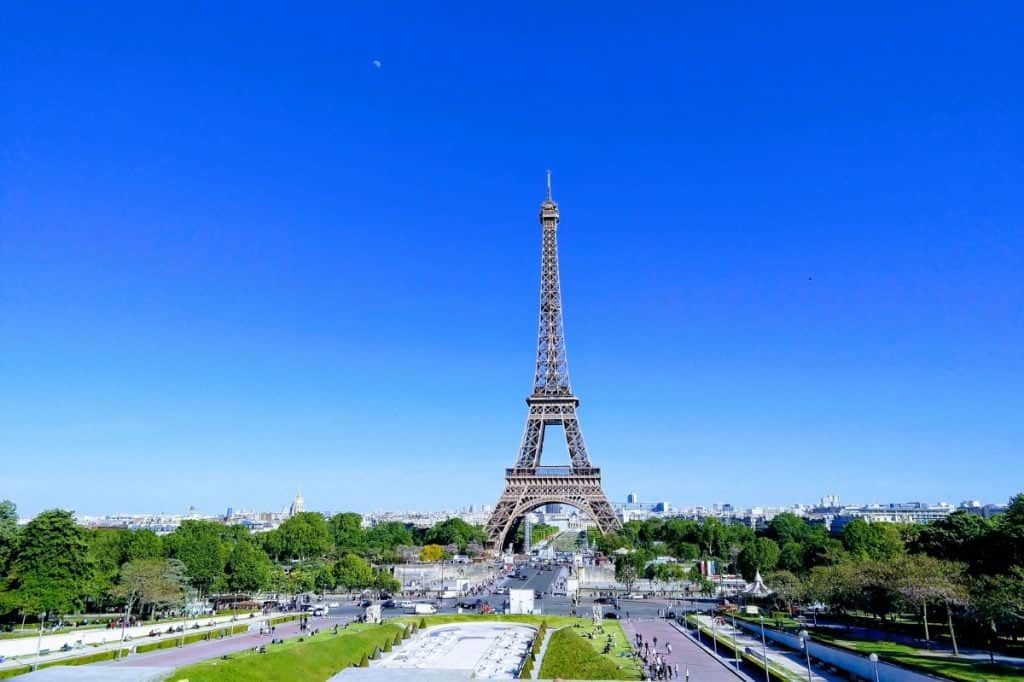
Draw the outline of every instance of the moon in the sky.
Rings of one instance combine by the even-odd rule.
[[[375,59],[371,61],[373,65],[376,69],[381,69],[382,67],[382,63],[379,59]]]

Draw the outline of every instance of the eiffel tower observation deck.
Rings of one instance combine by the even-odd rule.
[[[558,256],[557,230],[560,218],[558,204],[552,199],[550,170],[547,177],[547,196],[540,208],[540,221],[542,229],[542,250],[537,354],[532,392],[527,399],[528,413],[521,446],[514,466],[506,470],[505,489],[487,525],[486,531],[489,545],[498,551],[504,548],[507,537],[523,515],[544,504],[559,503],[570,505],[589,515],[603,533],[622,527],[602,489],[600,469],[591,464],[577,415],[579,402],[570,385],[563,321]],[[570,462],[561,466],[546,466],[541,464],[546,426],[561,426],[565,436]]]

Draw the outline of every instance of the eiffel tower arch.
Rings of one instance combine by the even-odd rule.
[[[603,533],[618,530],[621,525],[602,488],[600,469],[591,464],[577,416],[579,400],[573,393],[570,385],[563,327],[557,245],[558,207],[552,198],[549,171],[546,200],[541,204],[542,254],[537,358],[532,394],[527,398],[528,412],[522,441],[515,466],[506,470],[505,488],[486,526],[488,545],[499,552],[505,545],[510,532],[523,515],[544,504],[559,503],[573,506],[589,516]],[[541,464],[545,433],[547,426],[561,426],[565,435],[570,462],[564,466],[545,466]]]

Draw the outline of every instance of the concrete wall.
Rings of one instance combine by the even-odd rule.
[[[866,655],[862,655],[810,640],[808,650],[812,658],[852,673],[867,680],[875,680],[873,665]],[[879,682],[935,682],[936,678],[925,674],[905,669],[879,660],[877,665]],[[766,639],[802,652],[800,640],[797,635],[766,628],[764,630]],[[759,639],[761,631],[760,626],[736,619],[737,625],[755,634]]]

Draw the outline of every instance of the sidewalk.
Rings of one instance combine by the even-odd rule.
[[[679,674],[678,679],[685,680],[688,670],[690,682],[736,682],[741,679],[736,673],[698,645],[673,627],[669,620],[639,620],[622,620],[623,628],[632,643],[638,631],[646,641],[651,641],[657,636],[657,653],[673,667],[678,666]],[[666,643],[671,643],[673,653],[667,654]]]
[[[51,649],[49,653],[38,658],[40,663],[76,658],[114,650],[119,647],[129,649],[134,646],[208,632],[215,632],[219,629],[240,625],[258,625],[268,619],[277,617],[283,614],[271,614],[266,616],[246,617],[232,621],[230,616],[202,618],[198,620],[202,627],[196,629],[187,629],[182,633],[166,633],[164,628],[160,636],[152,637],[148,636],[149,630],[162,628],[149,624],[128,629],[127,633],[136,633],[133,637],[121,643],[121,629],[97,630],[92,638],[81,637],[86,631],[68,633],[43,637],[42,649]],[[8,657],[0,666],[0,672],[8,669],[32,665],[36,659],[37,638],[31,638],[31,649],[15,658]],[[70,651],[59,651],[65,643],[73,646]],[[74,643],[80,639],[84,640],[82,647],[75,647]],[[7,655],[0,648],[0,654]],[[9,640],[17,643],[22,640]]]

